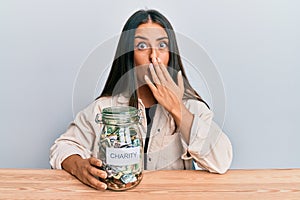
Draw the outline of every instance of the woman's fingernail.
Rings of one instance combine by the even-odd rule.
[[[157,61],[160,62],[161,62],[161,60],[158,56],[157,58]]]
[[[102,166],[102,161],[100,160],[98,160],[96,164],[99,168],[100,167]]]
[[[177,73],[180,73],[178,74],[182,76],[182,71],[181,70]]]
[[[148,76],[146,75],[145,74],[144,78],[146,81],[149,80]]]
[[[104,179],[108,178],[107,177],[107,173],[105,172],[101,174],[100,177]]]
[[[153,68],[153,64],[151,62],[149,65],[149,68]]]
[[[101,187],[103,189],[107,189],[107,185],[106,184],[102,184]]]

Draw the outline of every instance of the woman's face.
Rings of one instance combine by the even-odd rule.
[[[169,40],[166,31],[159,24],[151,22],[150,22],[143,24],[139,25],[137,29],[136,28],[134,43],[134,60],[135,66],[149,66],[150,63],[152,63],[152,58],[160,58],[161,62],[166,66],[168,65],[169,59]]]

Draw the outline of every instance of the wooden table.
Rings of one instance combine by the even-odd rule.
[[[143,199],[197,199],[201,200],[210,199],[239,199],[256,200],[261,199],[265,200],[272,199],[278,199],[282,200],[291,199],[300,200],[300,169],[268,170],[230,170],[224,175],[213,174],[203,171],[145,171],[143,181],[135,188],[124,192],[104,191],[98,191],[84,185],[75,178],[66,172],[62,170],[32,169],[0,169],[0,199],[70,199],[74,200],[79,199]]]

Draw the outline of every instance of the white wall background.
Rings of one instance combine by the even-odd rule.
[[[176,31],[184,34],[203,46],[217,67],[223,80],[226,93],[226,115],[224,130],[231,139],[234,149],[234,158],[232,168],[300,168],[300,133],[299,129],[300,119],[300,78],[300,3],[296,0],[264,0],[240,1],[236,0],[224,1],[175,1],[169,0],[133,1],[59,0],[43,1],[34,0],[20,1],[12,0],[6,1],[0,0],[0,145],[0,168],[48,168],[49,148],[57,137],[64,132],[73,117],[72,106],[72,95],[74,82],[82,64],[95,47],[120,32],[127,18],[136,10],[147,7],[157,9],[168,17]],[[92,96],[88,102],[82,102],[86,105],[93,100]],[[192,84],[197,86],[197,80],[193,80]]]

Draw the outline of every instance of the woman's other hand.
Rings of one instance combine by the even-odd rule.
[[[149,67],[153,82],[155,82],[153,84],[147,75],[145,76],[145,80],[159,104],[163,106],[168,112],[173,113],[175,110],[180,111],[182,103],[182,99],[184,92],[184,87],[183,78],[181,72],[182,71],[178,72],[177,78],[178,82],[178,85],[174,82],[168,71],[166,66],[163,65],[159,58],[152,58],[152,62]]]
[[[178,72],[177,78],[178,84],[175,83],[169,73],[166,66],[161,63],[160,59],[152,58],[152,63],[149,67],[153,82],[149,78],[146,74],[145,76],[145,80],[147,84],[151,90],[158,103],[164,107],[173,117],[177,126],[179,129],[183,137],[187,144],[189,144],[190,136],[190,129],[192,124],[193,118],[193,114],[187,109],[183,103],[182,99],[184,94],[184,85],[183,78],[181,72],[182,71]]]
[[[107,187],[107,185],[99,180],[98,177],[104,179],[107,177],[107,173],[104,171],[99,169],[102,165],[102,161],[93,157],[86,159],[81,158],[79,155],[71,155],[63,161],[62,166],[64,170],[68,171],[68,172],[76,177],[82,182],[87,185],[99,190],[105,190]]]

